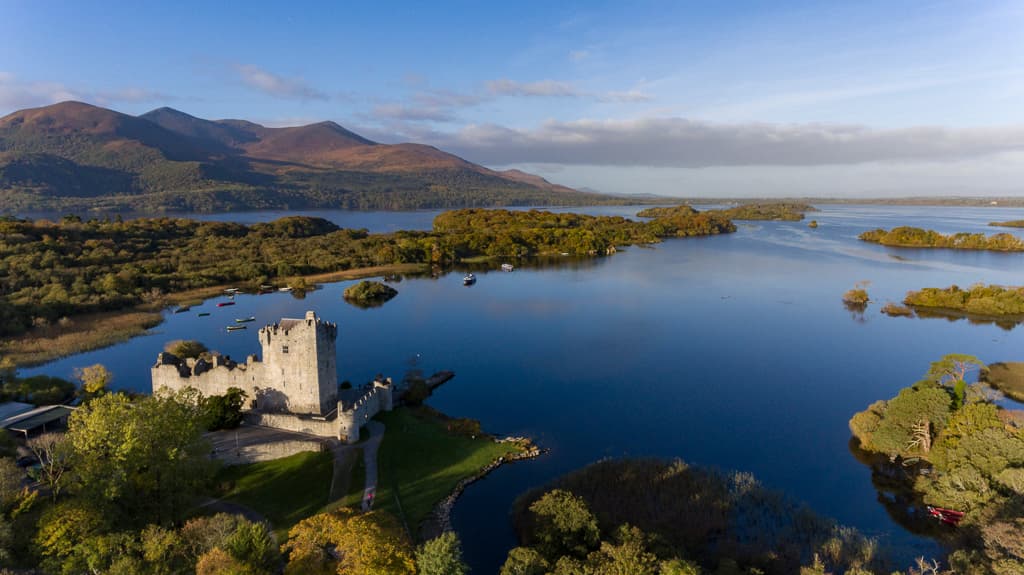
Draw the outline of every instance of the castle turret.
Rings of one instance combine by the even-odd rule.
[[[260,409],[282,409],[295,413],[325,415],[337,408],[337,368],[336,351],[337,325],[320,320],[313,311],[307,311],[304,319],[283,319],[278,323],[259,329],[259,336],[263,353],[264,381],[274,380],[273,394],[262,394]]]

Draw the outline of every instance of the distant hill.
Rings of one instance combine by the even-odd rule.
[[[271,128],[243,120],[204,120],[171,108],[160,108],[137,117],[79,102],[65,102],[41,108],[21,110],[0,119],[0,203],[8,210],[73,210],[218,211],[234,209],[307,208],[402,209],[526,205],[569,205],[626,203],[630,200],[573,190],[519,170],[493,171],[431,146],[412,143],[390,145],[373,142],[331,121],[296,127]]]

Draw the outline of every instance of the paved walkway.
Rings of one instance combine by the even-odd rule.
[[[371,420],[365,424],[370,436],[362,445],[366,475],[362,506],[363,511],[369,511],[372,507],[376,491],[378,476],[377,454],[386,427],[380,422]]]

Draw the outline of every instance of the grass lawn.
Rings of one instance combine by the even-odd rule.
[[[993,387],[1001,391],[1008,397],[1017,401],[1024,402],[1024,363],[1018,362],[1007,362],[1003,363],[994,363],[989,365],[982,377],[986,381]]]
[[[330,452],[305,452],[266,462],[226,467],[217,476],[218,485],[229,485],[222,499],[253,509],[267,517],[278,535],[285,534],[297,522],[320,511],[328,503],[333,471],[333,458]]]
[[[379,478],[375,507],[389,511],[403,518],[409,528],[415,532],[421,521],[427,517],[435,504],[451,493],[457,483],[464,478],[474,475],[497,458],[521,450],[517,445],[495,443],[489,436],[468,437],[449,432],[447,428],[447,418],[428,408],[405,407],[376,416],[386,427],[378,457]]]

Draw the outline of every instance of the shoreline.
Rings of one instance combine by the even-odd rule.
[[[0,356],[11,358],[17,368],[37,367],[62,358],[115,345],[144,334],[163,323],[165,311],[173,307],[187,304],[198,305],[206,300],[223,294],[228,285],[218,285],[167,294],[158,302],[142,303],[125,309],[72,316],[67,326],[53,325],[35,328],[24,334],[0,342]],[[315,274],[300,277],[310,284],[330,283],[385,275],[422,273],[430,269],[428,264],[395,264],[384,266],[375,266]]]
[[[525,447],[524,451],[506,456],[500,457],[481,469],[475,474],[459,481],[449,494],[435,505],[429,516],[420,523],[417,535],[421,540],[426,541],[436,537],[443,533],[454,530],[451,521],[451,514],[457,501],[468,486],[483,479],[488,475],[504,465],[539,457],[548,451],[537,446],[528,438],[522,437],[508,437],[501,439],[493,439],[497,443],[510,443],[519,444]]]

